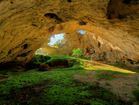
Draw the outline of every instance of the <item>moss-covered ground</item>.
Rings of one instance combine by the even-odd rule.
[[[102,81],[113,81],[120,78],[125,78],[128,76],[136,74],[135,72],[129,70],[111,66],[104,64],[99,63],[88,60],[71,57],[65,56],[52,56],[48,61],[48,62],[52,62],[56,60],[57,59],[69,59],[74,61],[74,63],[71,67],[57,68],[53,68],[47,71],[39,71],[37,68],[33,69],[25,70],[27,71],[14,72],[9,69],[0,71],[0,105],[131,105],[136,103],[137,105],[137,101],[139,97],[137,89],[132,93],[136,96],[135,99],[131,99],[130,101],[127,101],[123,99],[108,89],[101,86],[99,82]],[[111,84],[107,84],[105,85],[109,85]]]

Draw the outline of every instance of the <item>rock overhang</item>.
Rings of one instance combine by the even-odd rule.
[[[121,47],[125,54],[132,60],[139,61],[138,55],[139,49],[139,37],[138,35],[139,31],[138,24],[139,18],[138,3],[132,2],[132,4],[124,4],[122,0],[87,0],[89,1],[79,0],[81,1],[75,0],[70,1],[68,0],[46,0],[48,1],[42,0],[14,0],[16,1],[8,0],[0,0],[0,40],[1,38],[0,45],[0,63],[3,63],[11,61],[17,61],[26,63],[31,60],[32,56],[33,56],[36,49],[40,48],[48,37],[53,34],[58,32],[62,32],[71,33],[78,29],[84,29],[95,34],[96,35],[107,41],[115,46]]]

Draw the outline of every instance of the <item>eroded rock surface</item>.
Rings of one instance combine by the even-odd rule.
[[[49,36],[55,33],[64,32],[68,34],[72,34],[79,29],[84,29],[88,31],[87,35],[83,36],[85,38],[82,38],[80,44],[85,46],[84,49],[88,48],[94,52],[95,50],[95,54],[91,54],[92,58],[100,60],[103,58],[106,58],[104,60],[112,62],[121,61],[121,59],[125,59],[126,64],[130,64],[139,65],[139,5],[138,0],[86,0],[88,1],[80,0],[21,0],[0,0],[0,63],[3,63],[12,61],[16,61],[26,63],[31,59],[35,51],[42,46],[45,41],[49,38]],[[72,35],[68,38],[74,39]],[[75,42],[70,44],[74,44]]]

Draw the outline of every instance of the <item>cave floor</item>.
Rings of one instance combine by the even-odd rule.
[[[24,71],[24,70],[13,71],[9,70],[1,70],[0,73],[0,105],[134,105],[138,105],[139,97],[139,75],[136,71],[121,68],[93,61],[82,59],[76,59],[81,62],[79,63],[75,63],[72,67],[62,68],[54,68],[50,70],[46,71],[39,71],[37,68]]]

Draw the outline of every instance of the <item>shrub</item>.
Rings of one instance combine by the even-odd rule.
[[[33,59],[33,63],[35,64],[39,64],[46,63],[49,59],[50,61],[51,57],[42,55],[35,55],[35,57]]]
[[[81,49],[79,48],[75,49],[73,49],[72,52],[72,56],[78,57],[82,57],[83,55],[83,53]]]

